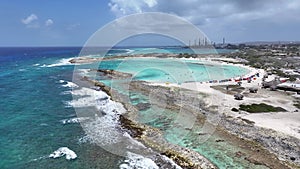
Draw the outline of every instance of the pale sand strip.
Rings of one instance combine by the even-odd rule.
[[[255,122],[255,126],[256,125],[260,127],[269,128],[287,135],[293,136],[300,139],[300,109],[298,112],[294,112],[297,108],[293,106],[293,98],[285,93],[278,91],[271,91],[268,89],[260,89],[260,86],[262,82],[262,78],[265,72],[264,70],[260,69],[250,68],[252,67],[236,64],[234,66],[240,66],[249,69],[250,73],[243,77],[247,77],[260,72],[260,76],[254,81],[248,84],[247,81],[243,81],[242,86],[246,88],[245,92],[248,93],[248,88],[253,87],[259,87],[258,94],[248,94],[243,100],[239,101],[234,99],[233,95],[226,94],[212,88],[210,86],[225,85],[234,85],[237,83],[233,81],[222,83],[192,82],[188,83],[184,83],[180,85],[176,84],[154,83],[151,85],[170,86],[178,87],[197,91],[208,95],[204,99],[208,107],[218,106],[218,112],[235,117],[241,117]],[[238,108],[240,104],[252,104],[255,103],[264,103],[278,107],[277,106],[281,107],[287,110],[287,112],[269,113],[260,113],[252,114],[244,112],[234,112],[230,110],[233,108]],[[207,62],[208,61],[214,64],[227,64],[229,63],[216,62],[206,58],[207,59],[194,59],[196,60],[203,61]],[[271,78],[275,78],[272,75]]]

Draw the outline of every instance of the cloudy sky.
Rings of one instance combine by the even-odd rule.
[[[87,0],[89,1],[81,0],[72,1],[62,0],[0,0],[0,46],[82,46],[91,35],[100,28],[110,22],[118,18],[131,14],[147,12],[162,12],[176,15],[185,19],[195,25],[207,35],[213,41],[220,42],[224,36],[228,42],[263,41],[289,41],[300,40],[300,0]]]

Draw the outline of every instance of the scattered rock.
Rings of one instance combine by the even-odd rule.
[[[246,158],[243,158],[251,163],[255,164],[256,165],[265,165],[257,159],[250,157],[244,157]]]
[[[216,142],[224,142],[226,140],[218,139],[217,138]]]
[[[240,151],[239,151],[235,153],[235,157],[241,158],[241,157],[246,155],[246,154]]]
[[[149,103],[137,103],[139,104],[135,105],[139,111],[141,111],[149,109],[151,106],[151,104]]]

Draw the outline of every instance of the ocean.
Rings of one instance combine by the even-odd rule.
[[[2,98],[0,104],[0,129],[1,133],[0,142],[0,168],[101,168],[105,169],[124,168],[132,168],[140,166],[140,168],[155,168],[157,167],[150,158],[129,152],[124,156],[120,156],[109,152],[88,138],[86,132],[78,122],[76,108],[86,106],[87,102],[81,102],[80,97],[87,97],[86,89],[82,88],[77,88],[77,85],[72,82],[74,66],[68,62],[70,58],[76,57],[80,53],[81,47],[16,48],[0,48],[0,93]],[[183,72],[175,62],[165,59],[164,62],[158,62],[154,59],[146,60],[138,59],[136,60],[130,60],[109,61],[101,63],[101,68],[113,68],[116,70],[137,74],[136,79],[139,80],[183,83],[187,80],[184,74],[172,79],[171,75],[164,71],[175,72],[173,71]],[[232,152],[229,150],[225,153],[224,147],[218,147],[212,143],[193,148],[200,152],[220,167],[247,166],[245,161],[239,161],[232,157]],[[107,56],[126,54],[161,53],[189,53],[183,48],[177,48],[117,48],[110,51]],[[247,73],[247,70],[242,69],[231,66],[222,68],[225,73],[220,77],[228,78]],[[197,74],[202,67],[191,62],[187,62],[189,69],[196,74],[189,80],[193,81],[210,80],[210,75],[201,80],[201,74]],[[150,125],[161,129],[161,122],[154,119],[150,123],[146,118],[150,115],[145,112],[141,112],[141,121]],[[67,147],[67,156],[60,157],[63,154],[55,154],[61,158],[49,158],[50,154],[62,147]],[[103,133],[115,133],[109,130],[107,126],[100,138],[104,141],[113,141],[107,138],[110,136]],[[95,110],[108,111],[109,104],[105,104],[106,107],[100,107]],[[154,67],[156,71],[143,69],[146,65]],[[93,127],[103,126],[103,120],[98,123],[93,123]],[[169,132],[165,134],[166,139],[172,142]],[[190,140],[176,144],[188,147],[186,144]],[[173,116],[171,111],[165,119],[172,119]],[[140,98],[141,102],[146,102],[138,93],[135,96]],[[79,98],[75,99],[72,96],[76,91]],[[66,157],[73,158],[72,153],[76,155],[77,159],[66,159]],[[106,79],[102,79],[98,77],[101,82],[109,83]],[[115,105],[111,100],[106,102]],[[226,147],[228,147],[235,148],[231,144]],[[202,52],[207,55],[207,50]],[[177,133],[171,133],[172,137]],[[223,52],[232,52],[230,51],[220,51]],[[115,123],[112,121],[104,121],[109,122]],[[98,93],[103,95],[106,93]]]

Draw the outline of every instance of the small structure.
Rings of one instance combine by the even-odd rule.
[[[238,93],[239,94],[235,94],[234,96],[236,100],[243,100],[243,96],[244,97],[242,94]]]
[[[250,93],[257,93],[258,89],[259,88],[254,87],[250,87],[252,88],[249,88]]]

